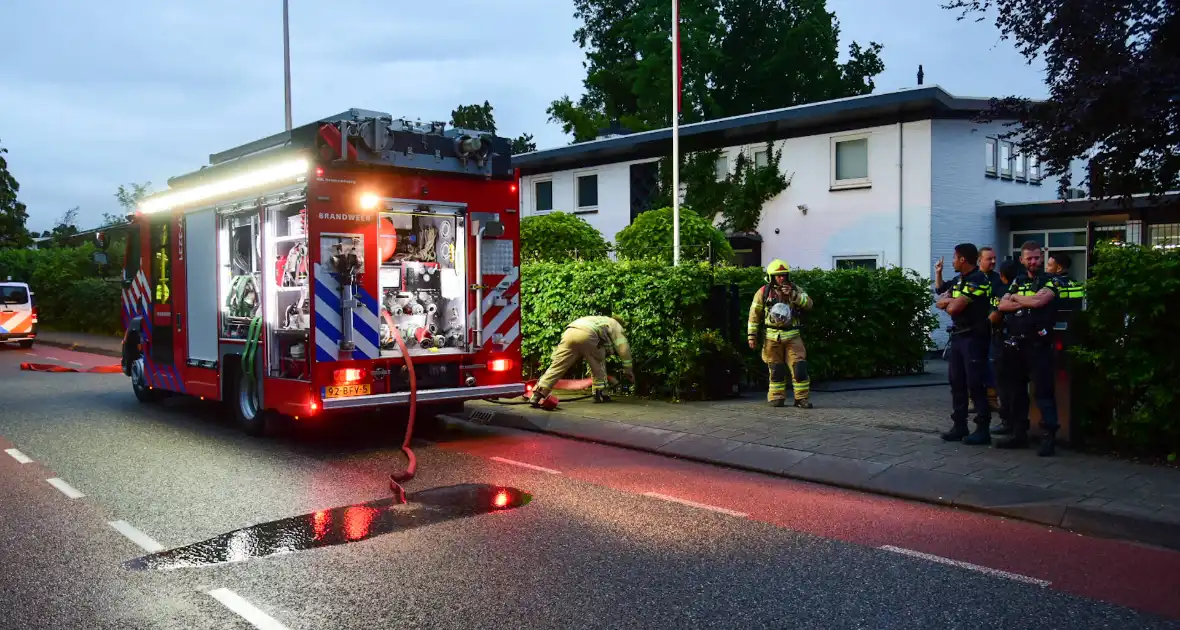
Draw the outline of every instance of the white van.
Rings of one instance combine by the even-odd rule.
[[[25,348],[33,347],[38,320],[37,311],[33,295],[26,283],[6,281],[0,283],[0,343],[16,343]]]

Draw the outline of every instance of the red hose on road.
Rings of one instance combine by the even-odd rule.
[[[82,369],[68,367],[56,364],[21,362],[20,369],[24,371],[55,372],[92,373],[123,373],[121,365],[112,365],[98,366]]]
[[[401,450],[406,454],[408,461],[407,469],[400,473],[395,472],[390,475],[391,483],[391,489],[404,500],[405,493],[400,484],[413,478],[416,471],[416,458],[410,446],[416,415],[416,375],[408,349],[398,329],[393,323],[387,312],[382,314],[386,317],[389,328],[404,358],[409,376],[409,383],[410,389],[408,422]]]

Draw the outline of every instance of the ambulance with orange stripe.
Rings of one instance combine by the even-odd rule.
[[[169,190],[142,199],[132,217],[123,276],[123,369],[140,401],[177,393],[227,402],[244,431],[263,435],[280,417],[308,421],[343,411],[408,405],[413,384],[417,402],[440,409],[468,400],[522,396],[519,273],[519,172],[512,168],[509,141],[488,133],[397,119],[385,113],[355,109],[211,156],[207,167],[169,180]]]
[[[25,348],[33,347],[38,321],[38,315],[32,291],[26,283],[13,282],[10,277],[8,281],[0,282],[0,342],[16,343]]]

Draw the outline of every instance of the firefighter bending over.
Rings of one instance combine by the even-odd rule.
[[[809,398],[810,386],[806,357],[806,349],[801,337],[799,312],[810,310],[815,302],[801,288],[791,282],[789,264],[776,258],[766,267],[767,283],[755,295],[749,311],[748,330],[749,348],[756,349],[759,330],[766,329],[761,358],[768,364],[769,377],[768,402],[775,407],[785,406],[787,372],[789,367],[793,384],[795,406],[807,409],[812,408]]]
[[[586,359],[591,368],[594,403],[611,402],[606,392],[607,376],[605,362],[607,356],[614,353],[621,359],[626,379],[634,383],[632,358],[629,344],[625,336],[624,326],[620,322],[618,316],[587,316],[578,319],[568,325],[563,334],[561,341],[554,350],[550,366],[537,383],[530,400],[531,404],[535,407],[548,397],[555,383],[582,358]]]

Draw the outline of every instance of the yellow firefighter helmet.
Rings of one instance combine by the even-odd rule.
[[[766,270],[767,276],[771,277],[779,275],[789,275],[791,270],[789,264],[780,259],[774,259],[767,265]]]

